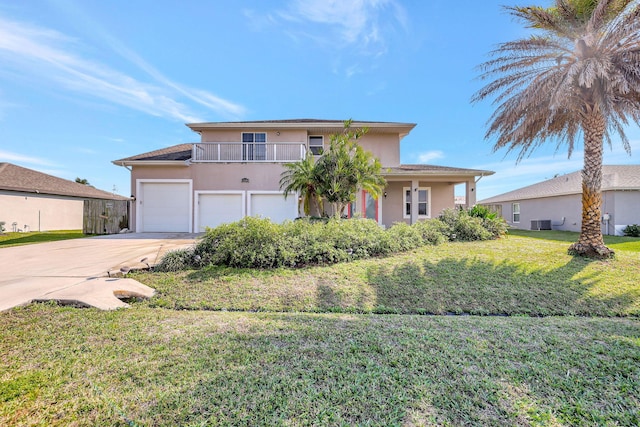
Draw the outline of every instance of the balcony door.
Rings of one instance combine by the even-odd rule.
[[[242,161],[255,161],[266,160],[266,133],[242,133]]]

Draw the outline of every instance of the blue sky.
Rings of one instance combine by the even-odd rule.
[[[482,85],[476,68],[498,43],[526,36],[529,32],[502,10],[502,4],[516,4],[505,0],[464,1],[429,0],[238,0],[179,1],[160,0],[40,0],[28,1],[0,0],[0,159],[67,179],[84,178],[99,189],[130,195],[129,171],[111,164],[111,160],[199,139],[185,126],[186,122],[305,118],[411,122],[418,125],[402,142],[402,163],[421,163],[492,170],[497,173],[478,182],[478,198],[485,198],[582,168],[582,144],[570,159],[552,143],[516,165],[516,155],[492,151],[492,141],[484,140],[485,124],[493,109],[490,103],[471,105],[470,98]],[[618,143],[605,151],[605,164],[639,164],[640,132],[633,127],[629,131],[633,153],[630,158]],[[539,0],[537,5],[548,6],[550,1]],[[533,0],[517,4],[537,4]]]

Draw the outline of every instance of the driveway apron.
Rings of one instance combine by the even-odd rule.
[[[154,290],[130,279],[109,278],[109,274],[119,273],[121,268],[126,267],[133,269],[147,267],[141,260],[147,257],[146,264],[155,265],[167,251],[193,246],[198,235],[183,233],[128,233],[4,248],[0,248],[0,311],[41,300],[56,300],[107,309],[119,308],[127,305],[115,297],[140,296],[148,296]]]

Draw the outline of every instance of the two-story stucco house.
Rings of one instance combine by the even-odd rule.
[[[323,148],[328,146],[331,134],[343,131],[343,122],[334,120],[297,119],[264,121],[198,123],[186,125],[200,136],[200,142],[173,146],[113,161],[117,165],[128,168],[131,172],[131,184],[133,197],[132,228],[138,232],[168,231],[183,232],[202,232],[206,228],[237,220],[249,215],[268,217],[277,222],[298,217],[298,198],[292,194],[285,200],[279,186],[280,176],[284,169],[283,164],[302,160],[308,151],[319,156]],[[381,225],[390,226],[397,221],[411,223],[438,215],[444,208],[454,208],[454,186],[464,183],[466,190],[466,205],[475,205],[475,185],[478,178],[495,173],[488,171],[425,165],[400,165],[400,142],[416,125],[408,123],[374,122],[353,121],[352,128],[368,127],[368,133],[357,142],[379,158],[383,166],[383,174],[388,183],[383,196],[375,200],[367,192],[360,192],[349,213],[375,219]]]

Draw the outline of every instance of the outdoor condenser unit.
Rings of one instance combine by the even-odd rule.
[[[537,230],[535,231],[546,230],[551,230],[551,220],[532,220],[531,223],[531,230]]]

